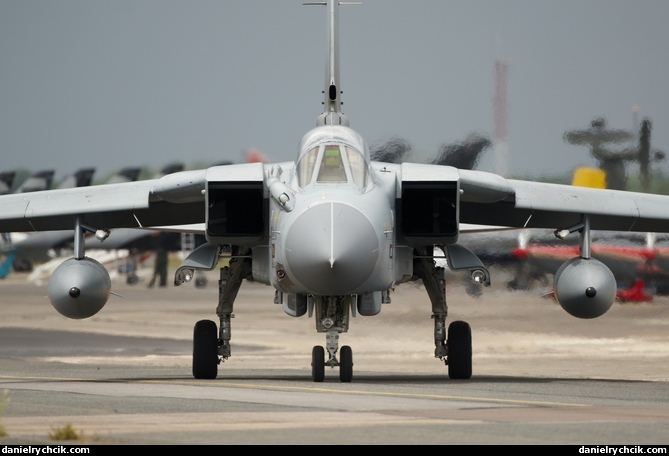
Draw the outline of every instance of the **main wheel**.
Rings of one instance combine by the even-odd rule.
[[[471,329],[469,324],[463,321],[454,321],[449,325],[447,342],[448,352],[448,370],[450,379],[469,379],[472,375],[472,348]]]
[[[340,352],[340,378],[341,382],[345,383],[349,383],[352,381],[353,373],[353,358],[352,351],[351,347],[347,346],[342,346]]]
[[[218,354],[218,340],[217,327],[215,322],[208,320],[202,320],[197,322],[194,328],[193,349],[193,366],[192,364],[193,376],[197,379],[215,379],[217,376]]]
[[[312,352],[312,376],[313,382],[323,382],[325,375],[325,349],[321,346],[314,346]]]

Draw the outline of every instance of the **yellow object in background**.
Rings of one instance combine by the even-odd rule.
[[[575,170],[573,176],[572,185],[577,186],[596,188],[606,188],[606,173],[599,168],[585,167],[580,167]]]

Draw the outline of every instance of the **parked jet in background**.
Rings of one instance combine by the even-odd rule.
[[[71,255],[74,247],[74,235],[72,230],[49,231],[28,233],[13,233],[14,240],[4,249],[11,252],[13,260],[13,269],[18,272],[33,271],[33,264],[40,264],[40,269],[30,276],[30,280],[41,281],[43,274],[48,274],[54,269],[53,262],[59,263],[67,255]],[[114,237],[114,242],[110,242],[105,246],[105,250],[129,250],[133,255],[120,255],[117,263],[121,263],[120,269],[126,274],[128,283],[135,283],[137,278],[135,266],[139,260],[138,255],[149,254],[153,251],[152,233],[142,230],[121,229]],[[90,186],[95,172],[95,168],[83,168],[68,176],[61,181],[56,188],[69,188]],[[138,179],[142,171],[142,167],[124,167],[109,178],[106,183],[114,183],[133,182]],[[159,178],[171,173],[184,170],[184,165],[180,163],[172,163],[165,166],[154,176]],[[180,238],[179,233],[169,236],[170,241],[169,245],[170,249],[180,250],[180,242],[175,238]],[[9,268],[4,268],[4,277],[9,273]]]
[[[653,295],[663,295],[669,293],[669,270],[667,236],[656,233],[624,233],[605,231],[592,231],[591,255],[610,269],[615,277],[618,288],[617,298],[621,301],[635,302],[652,300]],[[500,233],[494,235],[499,239],[504,237],[505,241],[495,245],[505,245],[504,248],[489,247],[493,243],[483,243],[481,238],[471,239],[465,235],[460,241],[472,249],[488,265],[497,264],[507,269],[513,276],[506,285],[510,290],[526,290],[539,289],[543,295],[552,292],[554,276],[561,264],[579,252],[579,244],[573,240],[559,240],[551,230],[534,230]]]
[[[515,231],[499,232],[492,235],[495,239],[464,235],[459,241],[469,247],[489,265],[496,264],[504,267],[513,272],[513,277],[507,284],[510,290],[526,290],[538,287],[543,288],[545,294],[550,294],[553,284],[553,277],[559,266],[578,252],[579,246],[575,239],[564,239],[559,236],[559,230],[533,229],[524,229]],[[606,265],[613,273],[619,288],[617,296],[620,301],[650,301],[655,294],[666,294],[669,290],[669,263],[666,259],[669,248],[664,245],[669,239],[667,235],[655,233],[619,232],[599,230],[592,232],[592,256]],[[607,177],[603,169],[583,167],[576,170],[571,185],[599,188],[606,188]]]
[[[351,127],[342,107],[338,52],[338,24],[340,1],[307,3],[327,6],[327,48],[323,111],[299,143],[295,162],[238,164],[173,173],[159,179],[33,193],[28,196],[0,195],[0,231],[74,230],[74,257],[64,261],[52,274],[47,291],[54,309],[72,319],[88,318],[103,309],[112,291],[108,270],[85,254],[85,232],[92,232],[101,240],[111,235],[109,228],[139,228],[179,232],[198,229],[208,241],[193,251],[176,271],[175,286],[192,280],[195,271],[216,269],[223,249],[230,248],[229,263],[220,269],[220,288],[215,310],[219,321],[199,320],[194,327],[192,372],[195,378],[216,378],[219,364],[231,357],[231,325],[236,295],[245,278],[273,287],[275,300],[290,317],[314,317],[317,331],[325,335],[325,346],[314,346],[311,353],[312,381],[324,382],[326,367],[338,367],[341,382],[353,380],[353,348],[339,345],[340,335],[348,332],[352,316],[376,317],[390,300],[394,287],[421,278],[431,304],[435,357],[446,364],[450,378],[467,379],[472,376],[471,328],[464,320],[447,323],[446,272],[435,264],[433,250],[438,245],[445,253],[449,269],[466,272],[476,283],[490,284],[490,272],[479,258],[458,242],[464,223],[521,228],[560,228],[560,236],[578,233],[579,251],[560,266],[555,278],[557,300],[565,311],[578,318],[597,318],[608,311],[616,298],[616,281],[610,269],[591,256],[591,230],[669,232],[669,196],[541,183],[503,178],[495,174],[433,164],[373,162],[366,141]]]
[[[30,261],[17,256],[16,244],[25,240],[28,236],[22,233],[16,233],[2,232],[0,238],[0,254],[4,254],[4,257],[0,256],[0,278],[6,277],[12,269],[21,270],[26,270],[30,268]],[[53,170],[42,170],[27,177],[16,189],[13,193],[24,193],[47,190],[51,188],[55,171]],[[0,174],[0,194],[6,194],[11,193],[12,185],[16,176],[16,171],[11,171]],[[80,179],[85,179],[85,171],[80,172]],[[72,182],[68,181],[67,185]]]
[[[2,195],[10,193],[16,175],[16,171],[9,171],[0,173],[0,195]]]
[[[30,176],[18,187],[14,193],[26,193],[47,190],[51,188],[55,171],[53,170],[44,170],[37,172]]]

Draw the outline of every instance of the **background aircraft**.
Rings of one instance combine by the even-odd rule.
[[[0,256],[0,278],[6,277],[12,269],[22,271],[29,270],[31,266],[30,259],[22,255],[17,255],[16,244],[22,242],[29,236],[22,233],[12,233],[6,232],[1,234],[0,239],[0,253],[4,253],[4,257]],[[26,193],[51,189],[55,170],[41,170],[27,177],[12,193]],[[12,185],[17,174],[16,170],[3,173],[0,177],[2,184],[0,184],[0,193],[5,194],[11,193]],[[71,186],[72,183],[78,180],[82,182],[89,177],[89,169],[82,169],[70,178],[66,180],[64,188]],[[28,253],[32,254],[32,247],[29,247]]]
[[[6,194],[10,193],[16,173],[15,171],[0,172],[0,195]]]
[[[14,193],[26,193],[51,189],[55,171],[53,170],[43,170],[35,173],[30,176],[21,183]]]
[[[16,271],[28,271],[32,269],[32,262],[45,262],[53,257],[57,251],[71,245],[73,237],[71,230],[64,231],[53,231],[30,233],[4,233],[5,242],[1,249],[6,253],[11,253],[1,267],[0,277],[5,277],[12,269]],[[14,193],[22,193],[47,190],[52,187],[54,176],[54,170],[38,171],[30,176],[16,189]],[[91,185],[96,168],[87,167],[79,169],[62,179],[55,188],[64,189]]]
[[[43,264],[72,254],[74,238],[72,230],[59,230],[27,233],[5,233],[2,249],[6,256],[0,267],[0,277],[6,277],[11,271],[22,272],[28,272],[33,270],[34,264]],[[14,192],[21,193],[51,189],[55,172],[50,170],[36,172],[27,178]],[[91,186],[96,168],[86,167],[77,170],[64,178],[54,187],[60,189]],[[112,183],[131,182],[137,180],[142,170],[142,167],[125,167],[110,177],[105,183]],[[169,165],[164,169],[169,169],[174,165]]]
[[[620,129],[609,129],[605,118],[599,117],[592,120],[590,128],[572,130],[565,133],[565,140],[571,144],[588,146],[593,157],[598,160],[599,168],[582,167],[575,170],[571,185],[624,190],[628,185],[626,164],[638,162],[641,188],[646,191],[651,187],[651,165],[665,159],[665,152],[652,147],[651,140],[652,122],[646,118],[641,121],[637,133]],[[592,231],[592,255],[611,269],[619,286],[618,297],[620,301],[650,301],[655,294],[666,294],[669,290],[669,272],[665,245],[669,239],[666,235],[654,233],[619,233],[608,231]],[[553,288],[552,279],[559,266],[578,251],[578,243],[574,240],[560,240],[554,235],[553,230],[535,230],[496,233],[494,243],[489,239],[466,237],[461,241],[467,245],[488,264],[497,264],[505,267],[514,274],[507,284],[510,289],[529,289],[538,288],[549,294]],[[636,145],[628,144],[631,139],[636,139]]]
[[[162,233],[154,231],[131,229],[114,230],[113,240],[103,245],[93,237],[89,237],[86,241],[91,250],[91,255],[110,269],[126,276],[126,283],[133,284],[138,282],[137,265],[151,262],[157,248],[163,248],[171,252],[182,252],[182,235],[178,233]],[[12,262],[12,269],[17,272],[31,272],[27,279],[40,283],[45,281],[53,270],[68,256],[72,254],[74,247],[74,233],[70,230],[60,230],[29,233],[13,233],[14,240],[4,247],[5,252],[11,252],[6,261]],[[64,178],[56,188],[68,188],[88,186],[92,184],[95,168],[84,168]],[[121,169],[106,180],[106,184],[133,182],[139,178],[143,168],[129,166]],[[171,173],[182,171],[185,165],[179,163],[169,163],[154,174],[154,178],[159,178]],[[3,277],[9,274],[10,268],[6,264],[0,269]],[[193,241],[193,248],[202,243],[202,237],[197,236]],[[205,282],[200,281],[197,286],[204,286]],[[99,252],[93,253],[94,248]],[[160,242],[155,241],[160,237]]]
[[[234,164],[172,173],[157,179],[99,186],[0,196],[0,230],[13,231],[74,229],[74,254],[53,270],[47,291],[53,307],[67,318],[82,319],[97,314],[107,302],[112,291],[109,273],[99,262],[85,255],[85,232],[104,240],[114,234],[109,229],[137,228],[177,232],[200,231],[208,241],[194,250],[176,271],[175,286],[192,280],[195,271],[216,269],[224,249],[229,247],[230,261],[220,269],[220,284],[216,312],[219,321],[200,320],[194,326],[192,371],[195,378],[216,378],[219,364],[231,357],[231,325],[237,291],[247,278],[274,288],[274,300],[288,316],[314,318],[317,332],[325,335],[325,346],[314,346],[311,353],[311,376],[316,383],[324,381],[326,367],[339,368],[339,380],[350,383],[353,377],[353,348],[339,345],[340,335],[348,332],[352,316],[375,317],[389,301],[394,287],[420,278],[430,302],[436,358],[447,365],[449,378],[467,379],[472,376],[471,327],[462,319],[445,324],[448,313],[444,269],[435,264],[434,247],[442,248],[450,270],[464,272],[476,283],[490,284],[490,272],[480,258],[458,241],[465,223],[493,227],[560,229],[561,236],[578,236],[579,250],[557,269],[555,295],[560,305],[569,315],[584,319],[598,318],[612,308],[617,287],[611,269],[590,255],[592,230],[669,232],[669,197],[665,196],[508,179],[496,174],[435,164],[375,162],[364,139],[351,127],[342,107],[338,52],[338,24],[340,1],[313,2],[327,7],[327,60],[322,112],[300,141],[295,162]]]
[[[445,143],[439,149],[435,157],[427,162],[431,164],[451,166],[461,169],[465,169],[472,170],[476,168],[484,152],[492,146],[492,141],[488,138],[479,134],[471,133],[463,140],[457,143]],[[396,137],[390,139],[384,143],[375,145],[370,148],[371,159],[377,161],[399,164],[409,161],[413,153],[413,147],[409,141],[402,138]]]
[[[114,234],[111,239],[103,243],[93,236],[88,236],[85,241],[90,255],[116,274],[124,275],[127,284],[137,284],[140,279],[140,268],[152,264],[156,250],[162,249],[172,253],[186,254],[206,241],[203,235],[192,233],[173,233],[142,229],[121,228],[113,230]],[[6,276],[12,270],[19,272],[32,272],[27,279],[39,283],[45,282],[51,273],[63,259],[72,254],[74,246],[74,233],[70,230],[28,233],[14,233],[16,241],[4,247],[5,251],[12,253],[7,259],[13,266],[0,266],[0,277]],[[94,169],[86,168],[64,178],[56,188],[66,188],[91,185]],[[137,181],[144,171],[141,167],[128,166],[121,169],[106,180],[105,184],[111,184]],[[168,163],[152,175],[155,180],[171,173],[183,171],[186,166],[182,163]],[[250,148],[244,154],[247,163],[267,162],[267,157],[258,149]],[[198,273],[194,281],[196,287],[205,287],[207,283],[206,275]],[[151,272],[145,267],[141,274],[146,275]]]
[[[579,252],[578,239],[559,240],[552,230],[532,230],[514,230],[486,235],[462,235],[460,242],[467,246],[479,256],[486,265],[502,267],[509,275],[506,285],[509,290],[537,290],[540,295],[548,295],[553,291],[555,273],[563,263]],[[654,233],[621,233],[606,231],[592,231],[591,255],[607,266],[614,275],[618,289],[618,299],[622,301],[650,301],[653,295],[666,293],[669,276],[666,267],[660,263],[666,249],[660,244],[667,241],[667,236]]]

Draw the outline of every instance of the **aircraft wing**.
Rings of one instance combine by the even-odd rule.
[[[497,175],[479,171],[459,170],[461,192],[460,223],[501,227],[558,228],[578,223],[582,214],[590,214],[591,229],[661,232],[669,229],[669,211],[665,211],[669,198],[664,196],[505,179]],[[170,225],[185,225],[205,222],[204,192],[207,180],[205,171],[188,171],[170,174],[160,179],[135,182],[0,196],[0,231],[39,231],[73,229],[77,217],[82,216],[87,224],[100,228],[145,228],[158,226],[167,231]],[[226,165],[239,168],[240,172],[263,164]],[[230,176],[240,173],[225,173]],[[432,167],[439,165],[419,165]]]
[[[172,225],[204,222],[204,197],[201,192],[190,187],[194,182],[189,171],[166,176],[160,179],[77,188],[60,189],[22,194],[3,195],[0,201],[0,232],[24,232],[73,229],[78,217],[90,225],[100,228],[143,228],[155,225]],[[204,179],[200,179],[197,183],[204,186]]]
[[[18,231],[23,232],[74,229],[77,217],[82,217],[84,222],[98,228],[145,228],[160,227],[160,230],[188,231],[183,225],[196,226],[205,222],[204,192],[210,177],[244,181],[247,175],[262,173],[263,163],[215,166],[206,170],[177,172],[159,179],[79,188],[63,189],[0,196],[0,232]],[[498,175],[481,171],[458,170],[460,191],[460,223],[487,226],[491,229],[514,228],[559,228],[578,223],[583,213],[590,215],[590,229],[642,232],[669,232],[669,196],[507,179]],[[434,176],[453,172],[454,168],[436,165],[412,165]],[[478,231],[486,230],[479,226]]]
[[[517,180],[505,179],[494,174],[477,171],[460,170],[460,186],[461,192],[460,223],[485,224],[514,227],[535,228],[559,228],[577,224],[581,219],[582,213],[590,216],[590,229],[598,230],[666,232],[669,227],[669,215],[667,208],[669,197],[660,195],[592,188]]]

